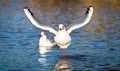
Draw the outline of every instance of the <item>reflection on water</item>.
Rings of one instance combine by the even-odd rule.
[[[39,51],[41,55],[45,54],[46,53],[51,51],[51,49],[50,51],[51,47],[39,47]]]
[[[66,60],[62,60],[56,63],[54,71],[71,71],[71,69],[68,61]]]
[[[45,0],[1,0],[0,5],[0,70],[3,71],[20,71],[24,70],[33,71],[53,71],[59,69],[60,66],[70,66],[70,69],[74,71],[78,71],[83,70],[81,71],[89,70],[93,71],[102,70],[120,70],[120,39],[120,9],[119,11],[120,4],[120,0],[49,0],[51,1]],[[24,13],[23,8],[24,6],[28,6],[39,20],[41,23],[46,24],[56,25],[57,24],[62,23],[66,25],[79,23],[82,20],[86,10],[86,7],[90,5],[94,6],[94,14],[92,18],[91,22],[84,27],[74,31],[70,34],[72,38],[72,42],[70,46],[68,47],[69,53],[69,59],[67,64],[67,61],[61,58],[61,54],[58,47],[57,46],[54,48],[49,50],[47,49],[42,49],[41,50],[42,46],[39,51],[39,37],[41,30],[35,28],[29,21]],[[48,34],[48,38],[49,37],[53,36],[53,34]]]

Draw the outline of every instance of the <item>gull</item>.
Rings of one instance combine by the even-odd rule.
[[[49,52],[47,51],[52,48],[57,44],[51,40],[47,38],[45,31],[42,31],[41,34],[39,41],[39,50],[41,54],[46,54],[44,53]]]
[[[31,9],[25,8],[24,7],[24,11],[27,17],[34,26],[43,30],[46,30],[54,34],[55,35],[54,38],[55,43],[60,47],[60,49],[68,48],[68,47],[71,43],[71,38],[70,33],[74,30],[78,29],[84,26],[90,22],[88,21],[90,21],[93,14],[93,7],[91,6],[90,5],[87,9],[85,16],[85,18],[81,23],[75,24],[71,24],[70,26],[66,27],[62,24],[59,24],[58,29],[55,28],[55,27],[43,24],[41,24],[41,23],[37,21],[38,20],[34,18],[36,18],[30,10]]]
[[[41,36],[39,42],[39,46],[42,47],[52,47],[56,45],[56,43],[51,40],[47,38],[46,34],[43,30],[41,33]]]

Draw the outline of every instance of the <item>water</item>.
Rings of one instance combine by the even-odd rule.
[[[60,66],[66,67],[60,69],[64,71],[66,70],[71,71],[81,71],[79,70],[85,71],[89,70],[93,71],[102,70],[120,70],[120,17],[120,11],[118,11],[120,6],[120,1],[118,0],[111,1],[107,0],[99,0],[101,1],[95,0],[91,0],[87,1],[81,0],[72,1],[74,0],[58,1],[53,0],[49,1],[35,0],[37,1],[27,0],[1,0],[0,5],[0,71],[20,71],[18,70],[25,71],[51,71],[58,70]],[[84,27],[74,31],[70,34],[72,38],[72,42],[70,46],[68,47],[69,53],[69,57],[68,59],[64,58],[61,58],[61,55],[65,55],[65,53],[61,54],[60,51],[59,47],[56,46],[56,47],[50,50],[44,54],[40,54],[39,49],[38,43],[41,30],[34,27],[29,21],[25,15],[23,9],[24,6],[28,6],[39,19],[42,23],[56,25],[60,23],[64,23],[66,25],[79,23],[82,19],[87,7],[85,7],[92,4],[94,7],[94,14],[90,23],[85,26]],[[47,37],[51,38],[52,33],[49,33]]]

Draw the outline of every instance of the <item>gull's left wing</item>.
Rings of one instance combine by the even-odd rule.
[[[67,31],[69,34],[74,30],[82,27],[87,24],[90,20],[92,16],[93,12],[93,7],[91,6],[90,5],[87,9],[86,13],[86,17],[84,21],[81,23],[76,24],[72,25],[71,24],[68,28],[67,26]]]
[[[36,18],[30,10],[29,8],[28,10],[27,6],[25,9],[24,7],[24,11],[27,17],[34,26],[43,30],[46,30],[54,34],[55,36],[57,33],[57,29],[54,28],[54,27],[43,24],[39,23],[38,22]]]

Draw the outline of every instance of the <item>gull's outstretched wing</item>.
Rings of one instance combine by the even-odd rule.
[[[30,12],[30,8],[29,10],[26,6],[26,8],[24,8],[24,11],[27,17],[33,25],[37,27],[38,28],[42,29],[43,30],[47,30],[52,33],[56,35],[57,31],[54,27],[43,24],[39,23],[38,22],[35,18],[35,17],[31,11]]]
[[[67,26],[67,31],[69,34],[74,30],[82,27],[87,24],[90,20],[92,16],[93,12],[93,7],[91,6],[90,5],[87,9],[86,13],[86,17],[84,21],[81,23],[76,24],[72,25],[71,24],[68,28]]]

